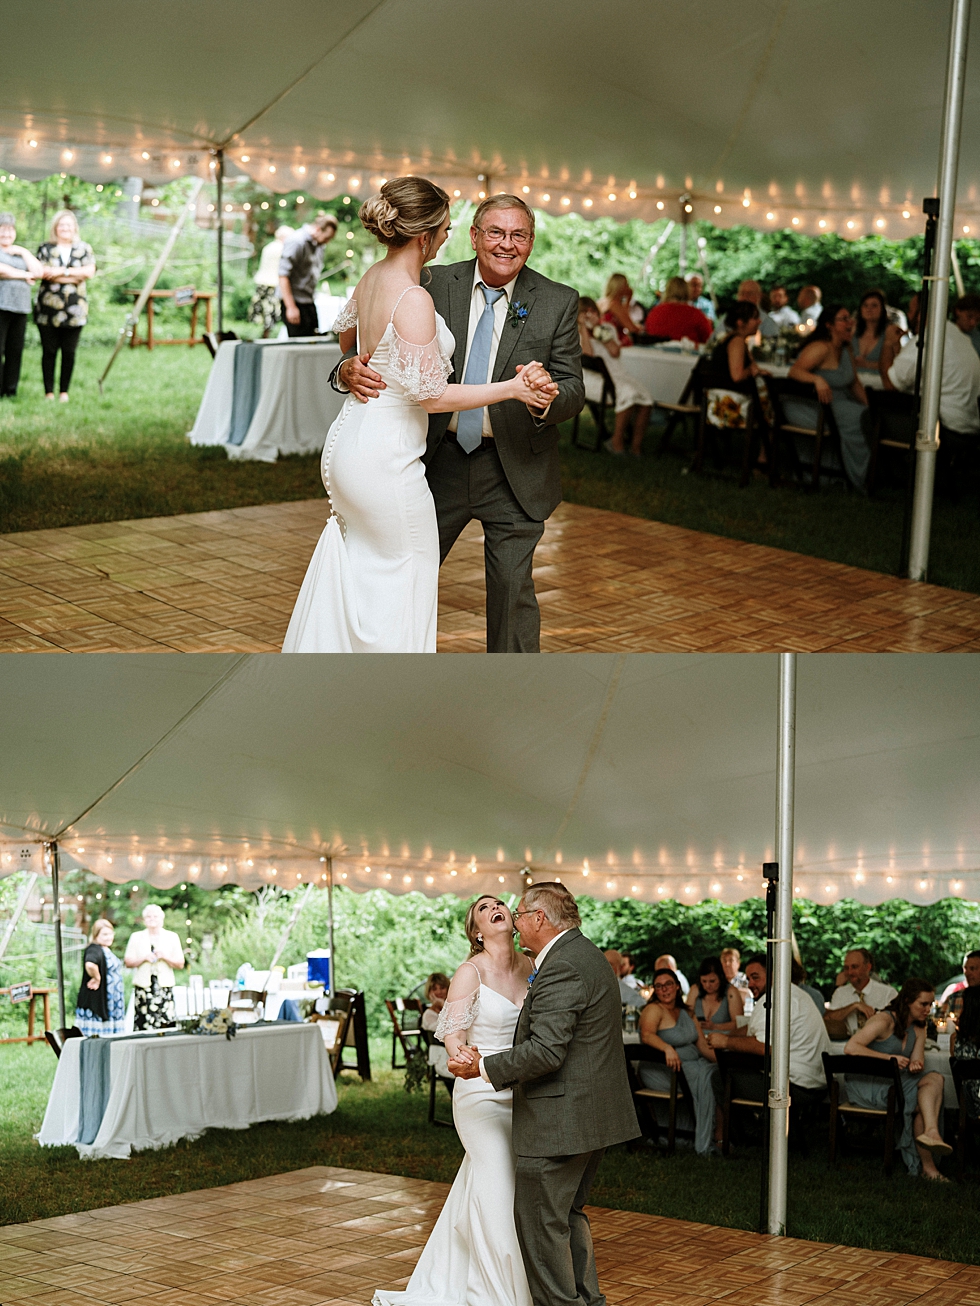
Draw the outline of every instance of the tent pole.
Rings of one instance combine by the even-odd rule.
[[[51,857],[52,867],[53,913],[56,971],[60,1018],[60,1029],[67,1029],[66,1013],[63,956],[61,926],[60,884],[60,855],[58,842],[55,841],[48,845]]]
[[[219,340],[223,333],[223,301],[224,289],[223,266],[223,193],[224,171],[224,150],[219,148],[216,152],[216,205],[218,221],[217,230],[217,329]]]
[[[330,952],[330,959],[329,976],[330,982],[329,995],[332,999],[336,988],[335,975],[334,928],[333,895],[333,859],[331,855],[326,858],[328,881],[327,885],[328,899],[328,940]]]
[[[923,581],[927,579],[936,461],[939,445],[939,410],[949,286],[948,281],[952,255],[952,234],[955,206],[971,0],[953,0],[950,31],[938,184],[939,212],[936,252],[933,268],[940,274],[933,278],[925,332],[923,372],[923,395],[919,426],[916,437],[916,464],[908,574],[911,579]]]
[[[776,915],[773,946],[773,968],[767,977],[772,1009],[772,1069],[768,1100],[769,1156],[767,1233],[783,1236],[786,1226],[789,1115],[789,1058],[792,993],[792,923],[795,781],[796,681],[796,653],[781,653],[779,659],[776,828],[776,854],[779,870],[776,892]]]

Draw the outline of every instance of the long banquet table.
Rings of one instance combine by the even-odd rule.
[[[341,357],[340,345],[315,338],[259,341],[224,341],[218,349],[192,431],[187,436],[193,445],[223,445],[229,458],[275,462],[280,455],[320,453],[328,430],[343,405],[344,397],[329,386],[329,376]]]
[[[198,1137],[207,1128],[244,1129],[259,1121],[304,1119],[336,1110],[337,1094],[329,1059],[317,1024],[284,1023],[239,1028],[235,1037],[171,1034],[107,1038],[109,1082],[101,1120],[90,1143],[79,1141],[83,1088],[87,1094],[84,1113],[92,1123],[92,1085],[82,1084],[81,1052],[83,1044],[96,1041],[78,1038],[65,1040],[38,1140],[42,1146],[74,1145],[79,1155],[87,1159],[126,1158],[134,1151],[167,1147],[181,1139]]]

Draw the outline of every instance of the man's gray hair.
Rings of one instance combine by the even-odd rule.
[[[528,220],[531,237],[535,235],[535,219],[534,212],[526,202],[516,195],[501,193],[489,197],[480,203],[474,214],[471,222],[472,226],[482,230],[483,221],[487,213],[499,209],[516,209],[522,211]]]
[[[563,884],[556,882],[545,882],[532,885],[526,890],[523,896],[524,909],[543,911],[550,924],[556,928],[565,929],[581,926],[581,920],[575,898]]]

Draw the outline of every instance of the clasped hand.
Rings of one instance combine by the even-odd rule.
[[[479,1049],[475,1046],[463,1046],[459,1047],[454,1055],[449,1058],[448,1065],[450,1071],[456,1078],[469,1079],[479,1077],[480,1073],[479,1067],[480,1057]]]
[[[524,402],[532,407],[546,408],[557,398],[559,391],[558,387],[552,380],[551,376],[540,362],[534,361],[525,365],[517,365],[516,370],[517,376],[526,388],[527,392],[519,396]]]

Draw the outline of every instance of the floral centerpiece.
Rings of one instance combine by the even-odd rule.
[[[213,1007],[202,1014],[196,1027],[190,1032],[206,1035],[224,1035],[228,1040],[237,1034],[237,1027],[233,1020],[233,1014],[230,1008],[217,1009]]]

